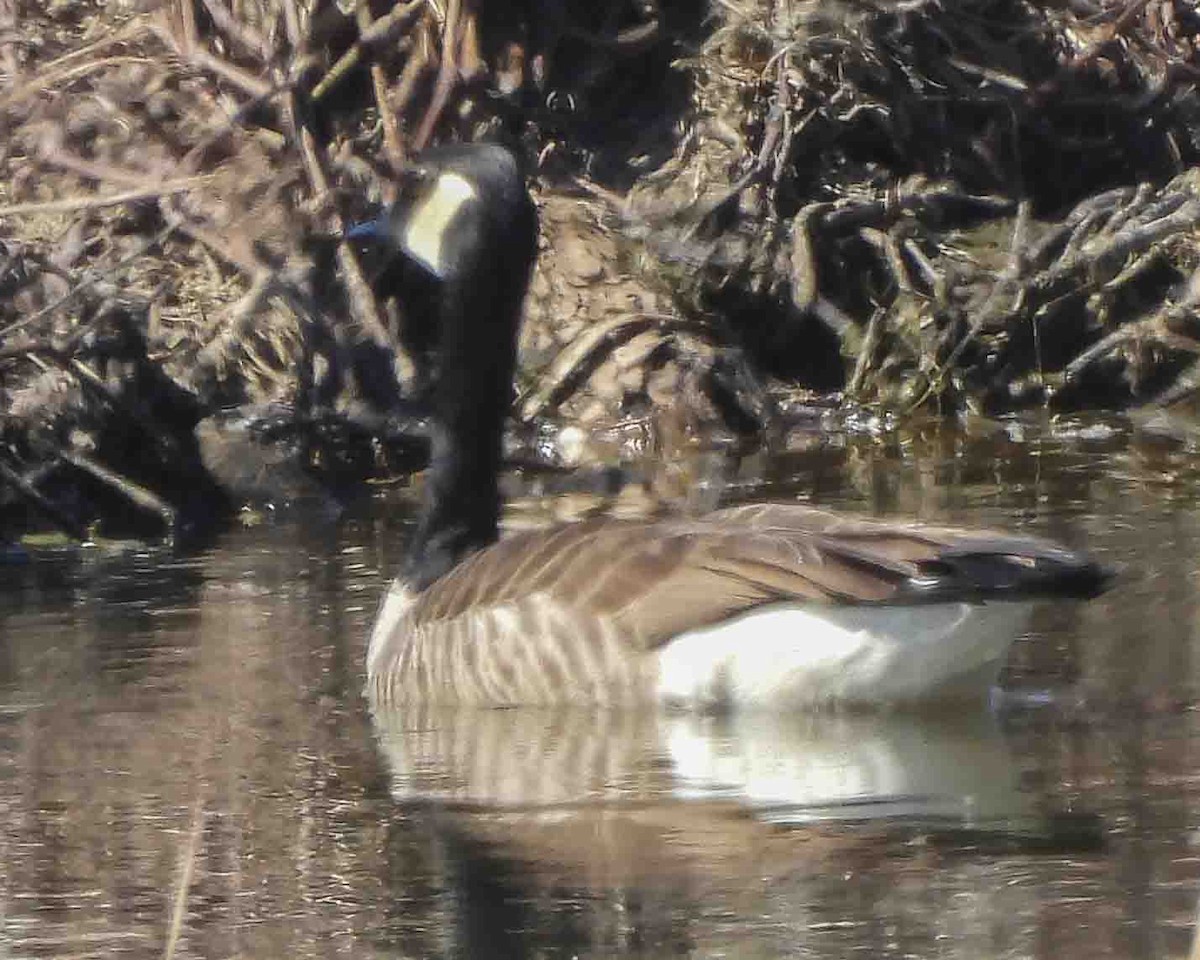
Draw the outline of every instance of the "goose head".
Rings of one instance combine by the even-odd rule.
[[[510,408],[521,306],[537,250],[537,216],[518,161],[510,151],[497,145],[473,144],[427,150],[406,177],[398,200],[378,219],[349,229],[347,239],[381,247],[386,256],[399,260],[408,276],[418,276],[429,293],[421,300],[426,316],[420,318],[438,363],[431,387],[431,461],[421,515],[401,577],[411,589],[420,591],[471,552],[496,540],[500,507],[498,484],[504,423]]]

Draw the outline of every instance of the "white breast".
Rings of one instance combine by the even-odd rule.
[[[398,580],[394,580],[385,592],[374,621],[369,639],[367,657],[368,676],[377,676],[384,668],[389,645],[395,642],[394,638],[400,629],[401,620],[410,612],[415,600],[415,594]]]
[[[807,707],[836,702],[877,706],[927,700],[983,699],[996,681],[1012,641],[1026,629],[1030,608],[1028,603],[992,602],[854,607],[783,605],[761,608],[721,624],[680,635],[659,652],[659,693],[664,702],[692,707],[767,705],[778,707]]]

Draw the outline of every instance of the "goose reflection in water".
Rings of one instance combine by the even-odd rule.
[[[485,844],[498,856],[536,865],[539,870],[607,883],[684,870],[739,858],[756,869],[775,859],[782,869],[802,857],[819,859],[878,842],[879,837],[921,833],[976,844],[985,838],[1007,849],[1089,846],[1097,836],[1093,818],[1044,815],[1034,797],[1020,789],[1018,770],[992,717],[982,712],[965,717],[737,714],[709,717],[660,711],[473,710],[431,708],[376,709],[375,727],[390,770],[392,796],[407,807],[431,806],[445,814],[438,821]]]

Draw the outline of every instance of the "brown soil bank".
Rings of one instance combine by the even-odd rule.
[[[778,398],[808,389],[896,411],[1179,402],[1200,385],[1200,90],[1200,15],[1191,0],[852,0],[525,0],[173,0],[159,4],[5,1],[0,10],[0,541],[37,521],[82,537],[95,519],[185,533],[251,491],[286,498],[413,470],[423,459],[418,378],[406,349],[404,306],[379,295],[372,265],[332,237],[391,196],[395,173],[427,142],[504,137],[529,157],[543,220],[544,250],[527,305],[517,435],[545,459],[570,461],[580,451],[556,440],[555,425],[575,423],[643,450],[666,434],[751,435],[770,419]]]

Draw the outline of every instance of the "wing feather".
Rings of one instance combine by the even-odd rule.
[[[942,526],[910,525],[844,515],[798,505],[758,504],[722,510],[702,518],[651,523],[604,519],[518,533],[470,557],[423,592],[413,612],[414,623],[427,624],[535,596],[564,616],[611,623],[626,642],[644,650],[657,647],[681,632],[702,627],[765,604],[781,602],[831,603],[914,603],[938,599],[1036,593],[1095,594],[1107,581],[1108,573],[1085,557],[1038,538]]]

